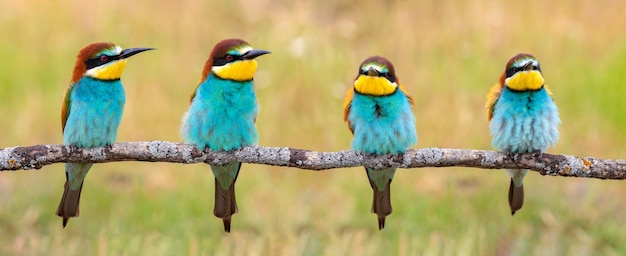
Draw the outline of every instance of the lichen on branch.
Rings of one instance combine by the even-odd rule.
[[[55,163],[76,162],[102,163],[107,162],[134,161],[180,163],[184,164],[203,163],[222,165],[235,161],[247,163],[291,167],[315,171],[362,166],[380,169],[391,166],[403,168],[444,167],[469,167],[487,169],[530,169],[543,175],[608,179],[626,179],[626,160],[607,160],[590,157],[580,157],[567,155],[541,154],[513,154],[484,150],[433,148],[411,149],[401,155],[387,155],[377,156],[362,154],[350,150],[335,152],[319,152],[297,148],[250,146],[232,151],[217,152],[208,150],[200,150],[189,144],[161,141],[152,141],[150,142],[130,142],[116,143],[110,146],[87,149],[83,149],[72,146],[55,144],[5,148],[0,150],[0,171],[38,169]]]

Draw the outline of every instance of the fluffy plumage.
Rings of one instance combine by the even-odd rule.
[[[409,147],[417,142],[417,136],[415,128],[415,120],[411,108],[412,98],[408,96],[396,77],[395,70],[391,62],[379,55],[365,59],[361,64],[353,87],[348,92],[344,104],[344,120],[348,122],[349,129],[353,132],[354,136],[352,143],[352,149],[358,152],[376,155],[387,154],[400,154],[405,152]],[[379,230],[385,227],[385,218],[392,212],[390,197],[390,184],[395,174],[396,168],[389,168],[381,170],[365,169],[374,194],[372,206],[372,212],[378,215]]]
[[[506,67],[497,84],[493,86],[487,97],[486,107],[488,118],[490,122],[490,132],[492,136],[492,145],[496,148],[505,152],[518,153],[545,152],[548,147],[555,145],[559,137],[558,125],[560,124],[558,109],[552,98],[550,92],[544,82],[539,63],[531,54],[518,54],[508,61]],[[509,205],[513,214],[523,206],[524,197],[523,186],[523,180],[528,170],[507,170],[511,178],[509,193]]]
[[[124,50],[120,47],[108,42],[89,44],[79,52],[70,83],[65,93],[61,114],[64,144],[72,145],[83,148],[89,148],[109,145],[115,141],[125,102],[125,92],[119,79],[125,66],[126,58],[151,48],[132,48]],[[92,164],[71,163],[65,164],[67,179],[63,195],[56,214],[63,218],[64,228],[70,218],[79,216],[79,202],[84,180]]]
[[[202,150],[206,148],[217,151],[223,151],[232,150],[257,143],[258,137],[255,121],[258,110],[254,88],[253,78],[257,65],[254,58],[270,52],[262,50],[255,50],[246,42],[240,39],[228,39],[220,42],[214,47],[203,69],[201,81],[192,94],[190,107],[183,119],[181,134],[184,140]],[[242,163],[236,162],[221,166],[210,166],[215,178],[215,198],[214,215],[223,219],[225,232],[230,232],[231,216],[238,212],[235,194],[235,184]]]

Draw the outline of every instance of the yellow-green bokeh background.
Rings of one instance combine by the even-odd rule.
[[[128,100],[119,132],[118,141],[179,140],[179,123],[213,44],[226,37],[239,37],[274,53],[260,58],[255,87],[261,109],[257,119],[261,145],[294,147],[323,151],[348,150],[351,136],[342,118],[342,98],[363,59],[374,54],[386,56],[394,63],[400,80],[414,98],[419,142],[416,147],[491,148],[483,97],[504,69],[505,61],[518,52],[531,52],[538,58],[561,112],[561,140],[551,152],[605,158],[623,158],[626,151],[626,18],[624,1],[489,1],[278,1],[266,0],[214,1],[85,1],[3,0],[0,5],[0,147],[61,142],[60,106],[78,50],[92,41],[112,41],[124,47],[155,47],[159,50],[131,57],[123,78]],[[428,168],[399,171],[393,184],[392,197],[394,209],[383,232],[376,229],[376,216],[369,213],[371,191],[361,168],[314,172],[258,165],[245,165],[237,183],[240,213],[233,217],[233,233],[223,234],[221,221],[212,216],[213,179],[206,165],[125,162],[95,165],[87,178],[81,204],[81,218],[72,219],[67,228],[61,229],[61,220],[54,215],[64,180],[62,164],[47,166],[39,171],[0,172],[0,255],[267,255],[395,255],[626,255],[624,182],[541,176],[532,172],[526,179],[526,205],[512,218],[506,200],[509,179],[503,171],[456,168]]]

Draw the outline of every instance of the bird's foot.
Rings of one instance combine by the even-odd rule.
[[[516,159],[518,158],[519,154],[514,152],[507,151],[503,151],[501,152],[505,154],[507,158]]]

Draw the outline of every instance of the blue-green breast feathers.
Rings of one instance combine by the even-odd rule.
[[[354,132],[354,137],[352,143],[353,150],[371,154],[393,154],[402,153],[413,144],[417,143],[417,136],[415,126],[415,119],[411,109],[411,104],[408,98],[401,89],[397,89],[393,94],[385,96],[371,96],[354,93],[349,112],[347,118]]]
[[[537,91],[515,92],[504,86],[500,95],[493,108],[493,116],[490,125],[490,131],[493,136],[492,142],[493,146],[501,150],[511,152],[522,153],[540,151],[544,151],[549,147],[555,145],[558,140],[559,136],[558,126],[560,122],[558,110],[552,98],[544,87]]]
[[[68,107],[64,127],[64,143],[75,145],[81,147],[96,147],[110,144],[115,141],[117,132],[121,119],[125,102],[125,94],[120,80],[110,81],[102,81],[87,77],[83,77],[76,83],[71,86],[68,90],[66,99]]]
[[[181,132],[182,136],[188,143],[193,144],[200,149],[208,148],[212,150],[233,150],[244,146],[256,144],[258,140],[258,136],[255,125],[255,120],[257,113],[257,107],[256,98],[252,81],[239,82],[217,78],[214,74],[209,74],[206,80],[199,85],[192,100],[190,108],[184,117]]]

